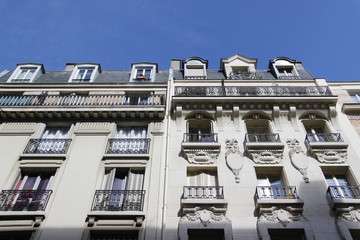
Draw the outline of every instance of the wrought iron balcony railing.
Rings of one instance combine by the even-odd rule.
[[[78,95],[74,94],[66,95],[54,95],[40,94],[38,95],[0,95],[0,106],[42,106],[46,107],[63,106],[110,106],[133,105],[164,105],[165,101],[164,99],[164,95],[158,94],[107,94],[85,95]]]
[[[231,79],[233,79],[248,80],[253,79],[262,79],[262,76],[255,72],[240,72],[236,73],[232,72],[230,73],[228,78]]]
[[[307,133],[306,137],[306,141],[307,143],[312,142],[343,142],[343,140],[340,134],[341,133]]]
[[[231,97],[267,97],[271,96],[278,97],[324,97],[322,96],[330,97],[334,96],[330,91],[329,87],[325,86],[259,86],[218,86],[190,86],[192,87],[184,86],[176,86],[175,89],[175,96],[182,97],[222,97],[226,96]]]
[[[205,79],[206,79],[206,76],[185,76],[185,79],[192,80],[197,80],[202,79],[200,80]]]
[[[199,134],[193,133],[184,133],[184,137],[183,142],[217,142],[218,140],[218,134],[216,133],[203,133]]]
[[[30,139],[30,140],[26,147],[24,151],[24,154],[66,154],[71,142],[71,139]]]
[[[15,78],[10,81],[13,83],[25,83],[30,82],[31,79],[17,79]]]
[[[329,186],[327,192],[331,199],[360,199],[360,186]]]
[[[297,194],[296,187],[294,186],[257,186],[257,188],[256,195],[258,199],[299,199],[299,197]]]
[[[115,138],[113,139],[109,139],[108,142],[106,150],[107,155],[108,154],[147,154],[149,151],[150,138],[133,139],[125,138]]]
[[[52,190],[2,190],[0,197],[0,211],[44,211],[46,207],[49,200],[51,193],[52,195]]]
[[[184,186],[183,193],[183,198],[186,199],[224,199],[224,197],[223,186]]]
[[[249,134],[249,133],[245,135],[245,141],[248,142],[281,142],[280,139],[280,137],[278,133],[271,133],[257,134],[259,133]]]
[[[143,211],[143,205],[145,193],[145,190],[96,190],[94,197],[92,206],[91,210],[94,211]]]

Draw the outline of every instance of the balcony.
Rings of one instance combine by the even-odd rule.
[[[294,208],[302,208],[304,204],[303,200],[300,199],[297,193],[296,188],[295,186],[257,186],[256,191],[256,201],[257,199],[256,206],[259,208],[266,208],[274,206],[290,206]]]
[[[281,142],[280,137],[278,133],[249,133],[245,135],[245,147],[246,151],[255,163],[264,164],[279,163],[282,158],[284,148],[284,144]]]
[[[47,204],[52,193],[52,190],[2,190],[0,197],[0,211],[45,211]]]
[[[201,133],[197,134],[189,133],[184,133],[183,140],[181,144],[182,150],[186,156],[188,161],[191,163],[214,163],[217,158],[220,151],[221,145],[218,141],[218,137],[217,133]]]
[[[123,138],[115,138],[113,139],[109,139],[108,142],[106,150],[106,154],[148,154],[149,152],[150,139],[148,138],[135,139]]]
[[[345,163],[347,158],[347,151],[348,145],[343,139],[339,133],[307,133],[305,140],[309,151],[319,162],[324,163]]]
[[[226,206],[227,202],[224,198],[223,186],[184,186],[183,191],[183,196],[180,202],[184,205],[204,205],[208,204],[215,205],[221,205]]]
[[[71,139],[30,139],[30,140],[25,149],[23,153],[26,154],[66,154],[70,145],[71,141]]]
[[[355,206],[360,206],[360,186],[330,186],[329,188],[328,186],[327,194],[329,198],[331,203],[331,207],[335,209],[338,208],[345,208],[347,207],[357,205]]]
[[[0,95],[0,106],[2,110],[0,114],[0,118],[41,118],[48,117],[52,119],[57,118],[76,118],[80,119],[113,118],[117,119],[122,118],[163,118],[165,109],[165,95],[161,94],[102,94],[86,95],[72,94],[66,95],[62,94],[58,95],[39,94],[37,95]]]
[[[192,87],[184,86],[176,86],[175,89],[175,96],[178,97],[244,97],[334,97],[330,90],[328,86],[240,86],[200,86],[190,86]]]
[[[96,190],[94,197],[92,206],[91,211],[143,211],[143,207],[145,192],[145,190]]]
[[[237,73],[231,72],[228,78],[228,79],[232,79],[247,80],[255,80],[262,79],[262,76],[259,74],[255,72],[239,72]]]

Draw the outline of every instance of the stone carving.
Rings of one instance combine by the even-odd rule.
[[[292,221],[308,221],[301,215],[302,214],[295,211],[295,212],[288,211],[291,210],[286,208],[284,209],[282,208],[278,209],[274,207],[270,208],[269,207],[269,211],[263,211],[262,215],[259,217],[258,221],[277,221],[283,225],[285,228],[286,226],[286,225]]]
[[[239,184],[240,180],[239,175],[245,161],[239,149],[238,142],[236,139],[227,139],[226,142],[226,148],[227,150],[225,154],[226,163],[229,168],[233,173],[235,177],[235,182]]]
[[[214,164],[219,154],[219,151],[210,150],[204,149],[187,149],[189,150],[185,150],[184,152],[189,163],[196,164]]]
[[[334,164],[345,163],[347,158],[347,150],[345,149],[313,149],[312,152],[314,156],[319,162],[323,163]]]
[[[274,164],[279,163],[283,155],[283,153],[282,149],[248,149],[247,151],[254,162],[258,164]]]
[[[341,208],[337,210],[339,214],[338,215],[337,221],[355,222],[360,222],[360,210],[359,208],[355,208],[351,206],[347,208]]]
[[[286,142],[290,150],[289,151],[289,155],[292,164],[303,176],[304,181],[307,183],[309,182],[309,179],[307,175],[307,171],[309,163],[309,162],[308,158],[304,152],[301,148],[298,140],[296,139],[288,139]]]
[[[206,227],[213,221],[219,222],[221,221],[225,221],[230,222],[230,218],[229,220],[225,215],[226,209],[222,208],[208,207],[201,208],[199,207],[196,207],[192,208],[184,208],[183,210],[185,214],[180,220],[180,222],[185,221],[191,221],[189,222],[199,221]]]

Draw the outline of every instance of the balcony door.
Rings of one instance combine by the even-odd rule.
[[[212,128],[212,121],[207,119],[197,119],[195,120],[189,120],[188,123],[188,138],[189,142],[209,142],[214,141],[213,133]]]
[[[345,176],[346,175],[340,175],[326,174],[325,176],[327,185],[330,187],[330,193],[333,198],[355,198],[356,196],[349,186],[348,182]]]
[[[275,198],[275,199],[279,198],[283,198],[287,195],[286,194],[283,181],[280,176],[274,175],[258,175],[257,184],[258,185],[257,192],[259,198]]]
[[[69,138],[69,137],[72,127],[47,127],[42,134],[39,141],[37,148],[37,152],[42,153],[60,153],[64,152],[64,149],[67,148],[68,142],[65,140]]]
[[[185,190],[185,198],[216,198],[219,194],[217,176],[216,171],[212,170],[194,170],[192,171],[188,171],[187,179],[187,183],[188,187],[186,192]]]
[[[112,141],[111,146],[111,151],[115,152],[132,153],[136,153],[147,152],[147,127],[118,127],[117,130],[114,135],[115,141]]]
[[[143,194],[142,195],[143,186],[144,172],[141,170],[127,169],[117,168],[113,168],[105,174],[103,183],[104,183],[103,189],[109,190],[109,201],[107,204],[108,209],[117,210],[131,210],[136,209],[141,207]]]

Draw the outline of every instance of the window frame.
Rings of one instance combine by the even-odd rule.
[[[133,64],[132,65],[132,69],[130,75],[130,82],[135,82],[139,83],[144,82],[154,82],[156,75],[157,71],[157,64],[153,63],[135,63]],[[146,71],[149,70],[150,70],[150,74],[147,78],[146,74]],[[141,72],[142,77],[141,78],[139,72]]]
[[[75,64],[75,66],[70,77],[68,82],[75,83],[89,83],[93,82],[98,75],[101,71],[99,64]],[[90,76],[90,79],[86,78],[85,77],[89,74],[87,74],[90,69],[92,72]],[[79,75],[82,70],[85,70],[85,72],[82,76],[81,78],[78,78]]]
[[[7,83],[30,83],[34,81],[35,79],[39,77],[41,73],[44,73],[44,69],[42,64],[18,64],[17,68],[16,68],[7,81]],[[34,70],[34,71],[30,77],[28,79],[27,77],[29,73],[30,70]],[[26,71],[25,76],[23,76],[27,78],[19,78],[24,71]]]

